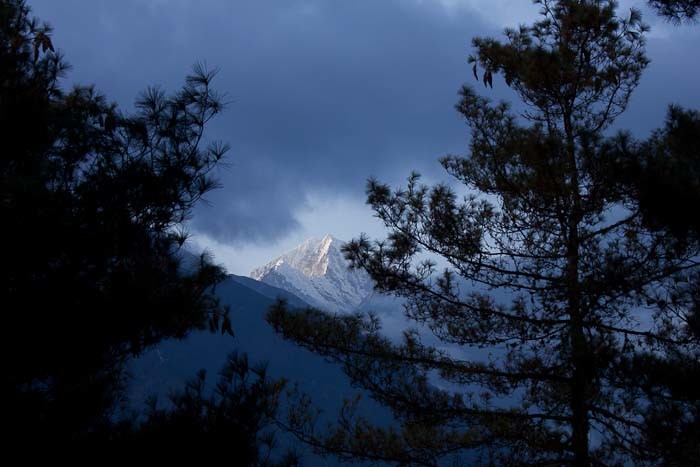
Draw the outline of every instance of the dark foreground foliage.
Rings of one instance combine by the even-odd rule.
[[[673,22],[692,21],[696,20],[698,15],[700,12],[700,0],[648,0],[649,5],[656,9],[660,15]]]
[[[217,185],[210,173],[228,150],[224,144],[203,144],[205,125],[222,110],[221,97],[210,87],[214,73],[198,65],[179,92],[169,95],[154,87],[141,94],[134,114],[126,115],[90,86],[64,91],[59,80],[68,68],[52,41],[50,28],[34,19],[23,0],[1,0],[0,9],[0,216],[3,220],[0,241],[4,248],[1,272],[2,336],[0,343],[0,405],[8,437],[37,440],[57,440],[112,436],[115,412],[123,402],[127,361],[168,338],[183,338],[196,329],[233,333],[226,310],[215,296],[215,285],[225,278],[225,272],[205,256],[184,262],[180,249],[187,235],[182,228],[196,202]],[[259,425],[268,416],[280,387],[257,370],[258,381],[250,383],[242,360],[233,360],[225,371],[218,395],[209,400],[193,385],[175,399],[173,412],[154,410],[131,437],[196,434],[194,424],[207,420],[200,430],[234,435],[247,449],[246,458],[254,459]]]
[[[213,388],[207,388],[206,373],[202,371],[180,391],[176,392],[163,404],[154,398],[149,401],[149,409],[143,414],[135,414],[134,418],[110,427],[107,431],[94,433],[91,438],[105,438],[115,441],[136,441],[160,444],[165,442],[181,446],[189,446],[204,443],[210,445],[225,446],[226,451],[234,454],[231,460],[233,465],[248,466],[300,466],[299,456],[288,446],[281,446],[277,434],[276,416],[286,382],[282,380],[270,380],[265,365],[251,366],[246,355],[233,353],[229,357]]]

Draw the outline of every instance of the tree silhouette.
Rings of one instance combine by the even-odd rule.
[[[286,381],[268,379],[266,365],[251,366],[246,355],[233,353],[228,358],[213,391],[206,388],[206,374],[203,370],[180,391],[171,395],[169,406],[160,409],[157,399],[149,400],[149,410],[134,420],[126,420],[115,427],[109,427],[106,433],[97,433],[112,440],[171,442],[184,444],[202,442],[223,444],[229,452],[235,453],[234,465],[257,466],[300,466],[300,457],[291,449],[281,450],[278,442],[275,418]]]
[[[610,174],[628,188],[629,202],[637,205],[646,228],[656,232],[664,232],[674,238],[678,250],[696,250],[700,244],[700,224],[693,210],[700,199],[700,113],[671,105],[665,126],[645,141],[636,141],[628,135],[621,136],[614,155],[615,164]],[[646,352],[628,357],[626,364],[630,375],[630,383],[634,382],[650,402],[644,417],[646,446],[656,452],[657,457],[675,465],[691,465],[700,463],[700,448],[697,442],[700,437],[700,392],[696,386],[687,382],[700,379],[700,366],[697,358],[687,358],[675,352]],[[672,288],[665,301],[685,320],[689,335],[693,336],[696,344],[700,341],[700,274],[696,271],[688,271],[680,294]]]
[[[630,138],[623,134],[609,139],[604,132],[624,109],[647,64],[643,49],[646,27],[635,9],[626,17],[616,16],[616,2],[605,0],[540,0],[542,19],[531,26],[505,30],[505,42],[489,38],[474,38],[474,75],[490,87],[498,74],[522,100],[526,109],[517,116],[506,103],[494,104],[464,86],[458,108],[471,132],[468,157],[447,156],[440,161],[447,172],[466,187],[469,194],[460,198],[449,185],[425,186],[412,174],[405,189],[394,190],[374,180],[368,184],[368,202],[389,230],[387,241],[371,242],[363,237],[348,244],[345,253],[354,266],[368,270],[380,291],[406,298],[406,316],[429,330],[442,342],[439,347],[427,345],[418,331],[407,331],[401,344],[382,337],[376,317],[331,316],[315,310],[291,312],[279,303],[267,317],[283,335],[342,364],[352,381],[393,410],[401,428],[380,428],[356,417],[349,403],[336,427],[325,433],[314,430],[313,417],[305,417],[306,400],[288,417],[291,429],[321,450],[344,458],[392,461],[403,464],[435,465],[448,459],[469,464],[479,461],[499,465],[621,465],[631,462],[656,462],[663,453],[654,443],[667,444],[652,428],[656,404],[670,394],[654,391],[664,376],[664,365],[655,367],[649,356],[665,356],[687,364],[691,375],[699,357],[697,335],[692,332],[693,277],[698,271],[698,245],[680,240],[667,229],[650,228],[647,212],[619,172]],[[675,393],[664,401],[683,418],[674,420],[664,411],[660,420],[675,427],[696,424],[697,400]],[[660,460],[695,462],[696,446]],[[689,438],[667,434],[679,448],[688,447]],[[441,273],[436,260],[448,265]]]
[[[695,20],[700,10],[700,0],[649,0],[648,2],[651,7],[657,10],[660,15],[674,22],[680,22],[685,20],[690,21]]]
[[[2,153],[0,161],[0,215],[3,219],[0,240],[4,247],[0,294],[3,311],[1,398],[3,416],[12,436],[55,439],[78,438],[108,426],[126,381],[124,362],[166,338],[182,338],[194,329],[209,328],[232,333],[226,310],[214,295],[214,288],[226,275],[204,255],[191,265],[183,265],[179,249],[186,237],[183,226],[195,204],[217,184],[210,174],[228,149],[221,143],[203,144],[204,127],[222,108],[221,97],[210,86],[215,73],[197,65],[179,92],[169,96],[157,88],[148,89],[137,101],[135,114],[126,115],[91,87],[77,87],[67,92],[61,89],[60,79],[68,67],[52,43],[50,27],[34,19],[23,0],[0,1],[0,134]]]
[[[700,241],[700,224],[697,217],[685,207],[697,206],[700,198],[700,113],[673,105],[669,107],[665,126],[655,132],[647,141],[639,142],[626,134],[616,154],[617,166],[612,172],[616,180],[621,180],[629,189],[631,202],[636,203],[643,215],[646,226],[654,230],[664,230],[672,235],[682,244],[698,245]],[[700,448],[697,442],[700,437],[700,389],[687,382],[700,379],[700,367],[697,360],[687,360],[675,354],[647,353],[641,357],[631,358],[629,364],[633,374],[642,375],[645,394],[651,402],[644,420],[647,446],[656,451],[657,457],[673,465],[700,464]],[[695,20],[700,9],[700,2],[692,0],[649,1],[663,17],[676,23]],[[700,273],[689,274],[687,281],[695,288],[683,311],[690,332],[700,340]]]

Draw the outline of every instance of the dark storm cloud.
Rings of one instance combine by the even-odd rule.
[[[145,84],[160,83],[173,90],[194,61],[202,60],[221,69],[216,86],[227,93],[232,105],[212,127],[211,136],[229,141],[233,148],[228,160],[230,167],[221,173],[224,188],[207,196],[213,206],[199,208],[194,225],[221,240],[275,237],[295,226],[293,211],[301,205],[308,190],[335,191],[361,197],[368,175],[399,181],[414,167],[434,166],[437,157],[462,148],[465,136],[453,106],[458,88],[468,70],[465,59],[469,38],[484,27],[464,15],[451,15],[434,2],[355,0],[351,2],[319,0],[237,1],[76,1],[36,2],[39,12],[56,26],[56,39],[74,65],[72,78],[93,83],[121,102],[129,102]]]
[[[230,142],[229,168],[220,173],[224,188],[207,196],[212,206],[199,208],[194,227],[222,241],[267,241],[283,235],[298,225],[293,212],[304,204],[308,192],[319,191],[361,197],[368,175],[398,184],[412,169],[440,173],[435,159],[449,152],[464,153],[468,136],[453,107],[462,82],[474,83],[466,62],[471,37],[481,34],[499,34],[481,23],[473,10],[461,9],[445,10],[437,0],[197,0],[99,0],[34,0],[37,12],[56,26],[56,41],[76,68],[70,78],[96,84],[112,98],[126,104],[147,84],[158,83],[175,90],[192,63],[202,60],[221,69],[216,88],[226,92],[232,105],[211,127],[210,136]],[[633,103],[645,112],[633,114],[629,121],[645,130],[660,123],[666,103],[687,98],[689,92],[698,106],[695,87],[665,86],[666,91],[658,92],[668,73],[662,70],[645,81]],[[681,46],[689,48],[698,37],[690,33]],[[699,65],[683,61],[689,73],[696,74]],[[505,95],[497,89],[489,94]]]

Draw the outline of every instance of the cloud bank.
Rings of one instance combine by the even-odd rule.
[[[397,185],[415,168],[433,178],[445,178],[436,160],[447,153],[464,154],[469,137],[454,108],[459,87],[466,82],[476,85],[466,62],[472,36],[499,35],[502,26],[535,18],[538,10],[526,0],[224,0],[91,0],[33,0],[36,13],[56,27],[55,42],[74,66],[70,80],[95,84],[111,98],[128,107],[138,92],[151,83],[176,90],[192,64],[200,60],[221,70],[215,86],[227,94],[230,106],[210,127],[209,137],[228,141],[232,147],[227,168],[219,173],[224,188],[207,196],[211,205],[198,207],[192,227],[219,245],[272,244],[334,218],[325,209],[342,209],[342,203],[331,206],[328,200],[343,199],[355,204],[363,200],[365,181],[370,175]],[[676,102],[700,108],[694,77],[700,69],[695,57],[700,27],[674,28],[664,30],[649,41],[649,52],[653,62],[619,127],[643,134],[661,124],[667,103]],[[499,82],[494,90],[481,90],[495,99],[513,96]],[[624,1],[623,8],[640,2]],[[364,229],[358,219],[357,234]]]

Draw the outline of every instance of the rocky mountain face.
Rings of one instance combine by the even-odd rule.
[[[344,243],[329,234],[320,239],[309,239],[291,251],[275,259],[266,265],[256,269],[251,274],[252,278],[287,291],[295,295],[311,305],[330,312],[348,313],[356,310],[372,296],[374,283],[365,271],[350,269],[341,249]]]

